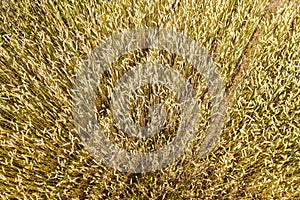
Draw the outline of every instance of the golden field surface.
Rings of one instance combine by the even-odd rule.
[[[296,0],[211,0],[155,0],[151,1],[139,0],[133,1],[121,0],[93,2],[67,1],[16,1],[2,0],[0,14],[0,177],[0,199],[300,199],[300,2]],[[198,131],[188,151],[169,166],[158,171],[138,174],[117,171],[100,163],[85,149],[74,124],[72,106],[72,91],[76,76],[88,55],[108,37],[122,31],[149,27],[159,27],[183,33],[194,40],[210,54],[215,62],[226,89],[227,112],[219,141],[205,158],[198,157],[210,112],[209,92],[205,91],[205,85],[193,72],[193,68],[179,56],[153,49],[129,52],[111,66],[111,71],[99,85],[95,99],[99,123],[108,130],[106,134],[115,143],[128,150],[151,151],[158,149],[169,142],[175,134],[178,123],[178,116],[170,116],[168,123],[162,134],[146,140],[138,140],[116,130],[109,106],[111,89],[123,73],[139,64],[160,63],[170,66],[188,78],[197,90],[197,96],[201,105]],[[133,118],[141,125],[147,124],[148,116],[147,106],[155,101],[165,101],[169,110],[174,109],[174,94],[164,87],[157,85],[147,85],[136,92],[139,96],[132,107]]]

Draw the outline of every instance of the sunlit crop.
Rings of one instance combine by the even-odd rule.
[[[148,0],[121,0],[93,2],[71,1],[18,1],[2,0],[0,4],[0,169],[0,199],[192,199],[300,199],[300,8],[298,0],[287,1],[273,0],[223,0],[183,0]],[[201,104],[199,123],[199,129],[191,147],[181,158],[166,168],[156,172],[135,174],[116,171],[98,162],[84,147],[75,128],[72,112],[72,90],[76,76],[87,56],[109,36],[127,30],[147,27],[160,27],[181,32],[194,39],[201,46],[210,53],[217,66],[226,87],[227,105],[227,114],[220,140],[211,153],[203,159],[198,157],[210,112],[209,93],[199,75],[194,73],[192,66],[184,61],[180,56],[156,49],[145,49],[128,53],[119,58],[117,62],[110,66],[111,70],[99,85],[95,100],[99,123],[108,137],[122,148],[138,151],[150,151],[160,148],[171,140],[176,132],[180,115],[174,99],[174,93],[159,85],[147,85],[136,91],[137,97],[132,106],[132,117],[141,125],[148,124],[149,105],[161,101],[169,111],[165,128],[160,135],[144,140],[131,137],[116,128],[109,105],[112,87],[125,72],[136,66],[144,64],[164,64],[176,70],[186,77],[197,91],[197,96]]]

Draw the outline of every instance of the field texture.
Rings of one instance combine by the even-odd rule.
[[[300,199],[300,2],[296,0],[222,0],[186,0],[182,1],[174,0],[133,1],[123,0],[94,2],[68,1],[13,1],[0,1],[0,181],[0,199],[223,199]],[[144,140],[130,137],[115,127],[109,105],[112,88],[120,77],[128,70],[140,64],[159,63],[167,65],[175,69],[186,77],[197,91],[201,108],[197,135],[188,151],[168,167],[156,172],[135,174],[117,171],[100,163],[84,148],[74,124],[72,109],[72,90],[76,76],[87,56],[109,36],[123,31],[148,27],[159,27],[181,32],[198,42],[212,57],[218,68],[226,88],[227,112],[220,140],[205,158],[198,157],[210,112],[209,94],[203,81],[194,73],[193,68],[179,56],[156,49],[143,49],[139,51],[129,52],[112,65],[111,69],[99,85],[95,99],[99,123],[106,131],[106,135],[119,146],[128,150],[147,152],[158,149],[170,142],[176,132],[180,112],[177,112],[172,92],[160,85],[146,85],[137,91],[138,97],[132,105],[132,117],[141,125],[147,125],[149,113],[147,105],[157,102],[164,101],[169,111],[168,122],[161,135]]]

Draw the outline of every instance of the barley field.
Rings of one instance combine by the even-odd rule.
[[[26,0],[22,1],[2,0],[0,4],[0,131],[0,199],[300,199],[300,0],[182,0],[143,0],[81,1],[67,0],[55,1],[45,0],[38,2]],[[108,37],[124,31],[149,27],[158,27],[177,31],[193,39],[211,55],[217,67],[225,87],[227,111],[219,140],[211,151],[204,157],[200,157],[201,143],[204,137],[211,108],[209,99],[210,95],[203,80],[195,73],[192,66],[177,55],[157,49],[144,49],[127,53],[110,66],[110,70],[97,87],[95,102],[99,124],[105,129],[106,136],[119,146],[128,150],[145,152],[156,150],[169,143],[176,133],[181,112],[177,110],[173,92],[160,85],[145,85],[137,91],[138,97],[133,103],[131,114],[138,124],[145,125],[149,122],[149,104],[163,101],[168,110],[168,121],[161,134],[147,139],[140,139],[129,136],[117,129],[110,108],[111,89],[125,72],[141,64],[165,64],[181,73],[197,90],[197,97],[200,103],[199,128],[190,148],[173,163],[161,170],[145,173],[132,173],[115,170],[101,163],[85,148],[74,124],[72,106],[72,92],[77,74],[88,55]]]

